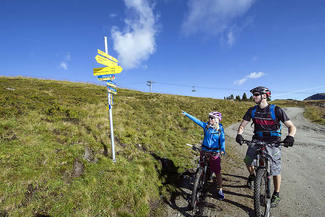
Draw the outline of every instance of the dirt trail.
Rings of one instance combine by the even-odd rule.
[[[271,210],[271,216],[279,217],[288,216],[324,216],[325,210],[324,199],[325,201],[325,127],[311,123],[304,118],[302,108],[286,108],[285,110],[292,121],[297,128],[297,133],[295,137],[295,144],[293,148],[283,148],[282,169],[281,201],[278,207]],[[226,128],[225,132],[227,136],[227,148],[238,154],[237,156],[226,156],[223,160],[223,164],[228,163],[226,168],[224,164],[223,168],[224,189],[226,198],[223,202],[216,199],[216,193],[214,183],[211,183],[205,202],[201,207],[201,211],[200,216],[253,216],[253,192],[245,188],[247,173],[245,168],[241,159],[244,157],[247,147],[235,144],[234,140],[239,123]],[[191,176],[185,176],[177,194],[175,194],[171,201],[168,201],[165,216],[196,216],[193,212],[188,209],[188,200],[191,194],[192,184]],[[247,139],[251,138],[253,129],[248,124],[244,136]],[[286,126],[283,126],[283,136],[287,134]]]

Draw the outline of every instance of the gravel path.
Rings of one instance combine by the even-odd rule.
[[[295,137],[295,145],[291,149],[283,148],[282,169],[281,201],[278,207],[271,210],[271,216],[283,217],[309,216],[324,216],[325,210],[324,199],[325,201],[325,127],[311,123],[303,117],[303,108],[285,108],[288,115],[297,128],[297,133]],[[247,146],[240,146],[234,142],[234,140],[239,123],[229,126],[225,131],[227,138],[227,150],[232,149],[232,153],[237,153],[237,156],[225,156],[222,163],[228,165],[227,169],[223,169],[224,190],[226,198],[223,202],[216,199],[215,183],[211,182],[205,201],[200,207],[199,212],[193,213],[188,206],[188,201],[190,197],[193,182],[191,174],[185,175],[178,189],[178,193],[174,194],[171,200],[166,202],[167,206],[164,216],[253,216],[253,192],[245,188],[246,180],[248,173],[242,161],[246,152]],[[244,138],[248,139],[251,138],[253,128],[248,125],[245,131]],[[284,126],[282,133],[286,136],[287,132]]]

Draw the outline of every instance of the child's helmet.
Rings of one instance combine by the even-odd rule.
[[[218,118],[220,122],[222,119],[222,114],[220,112],[216,111],[213,111],[209,113],[209,117]]]

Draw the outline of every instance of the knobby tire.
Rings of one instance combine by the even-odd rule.
[[[256,175],[256,177],[254,185],[254,206],[255,216],[258,217],[262,217],[267,216],[269,215],[266,202],[267,201],[266,196],[266,190],[267,186],[266,179],[266,169],[258,169]]]
[[[196,209],[202,193],[203,183],[204,179],[203,174],[203,168],[198,168],[195,178],[194,185],[192,193],[191,202],[191,206],[193,209],[194,210]]]

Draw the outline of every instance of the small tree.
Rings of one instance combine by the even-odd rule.
[[[245,92],[242,97],[242,101],[247,101],[247,96]]]
[[[233,98],[234,100],[234,95],[232,93],[230,96],[231,101]]]
[[[241,101],[240,96],[238,94],[236,97],[236,101]]]

